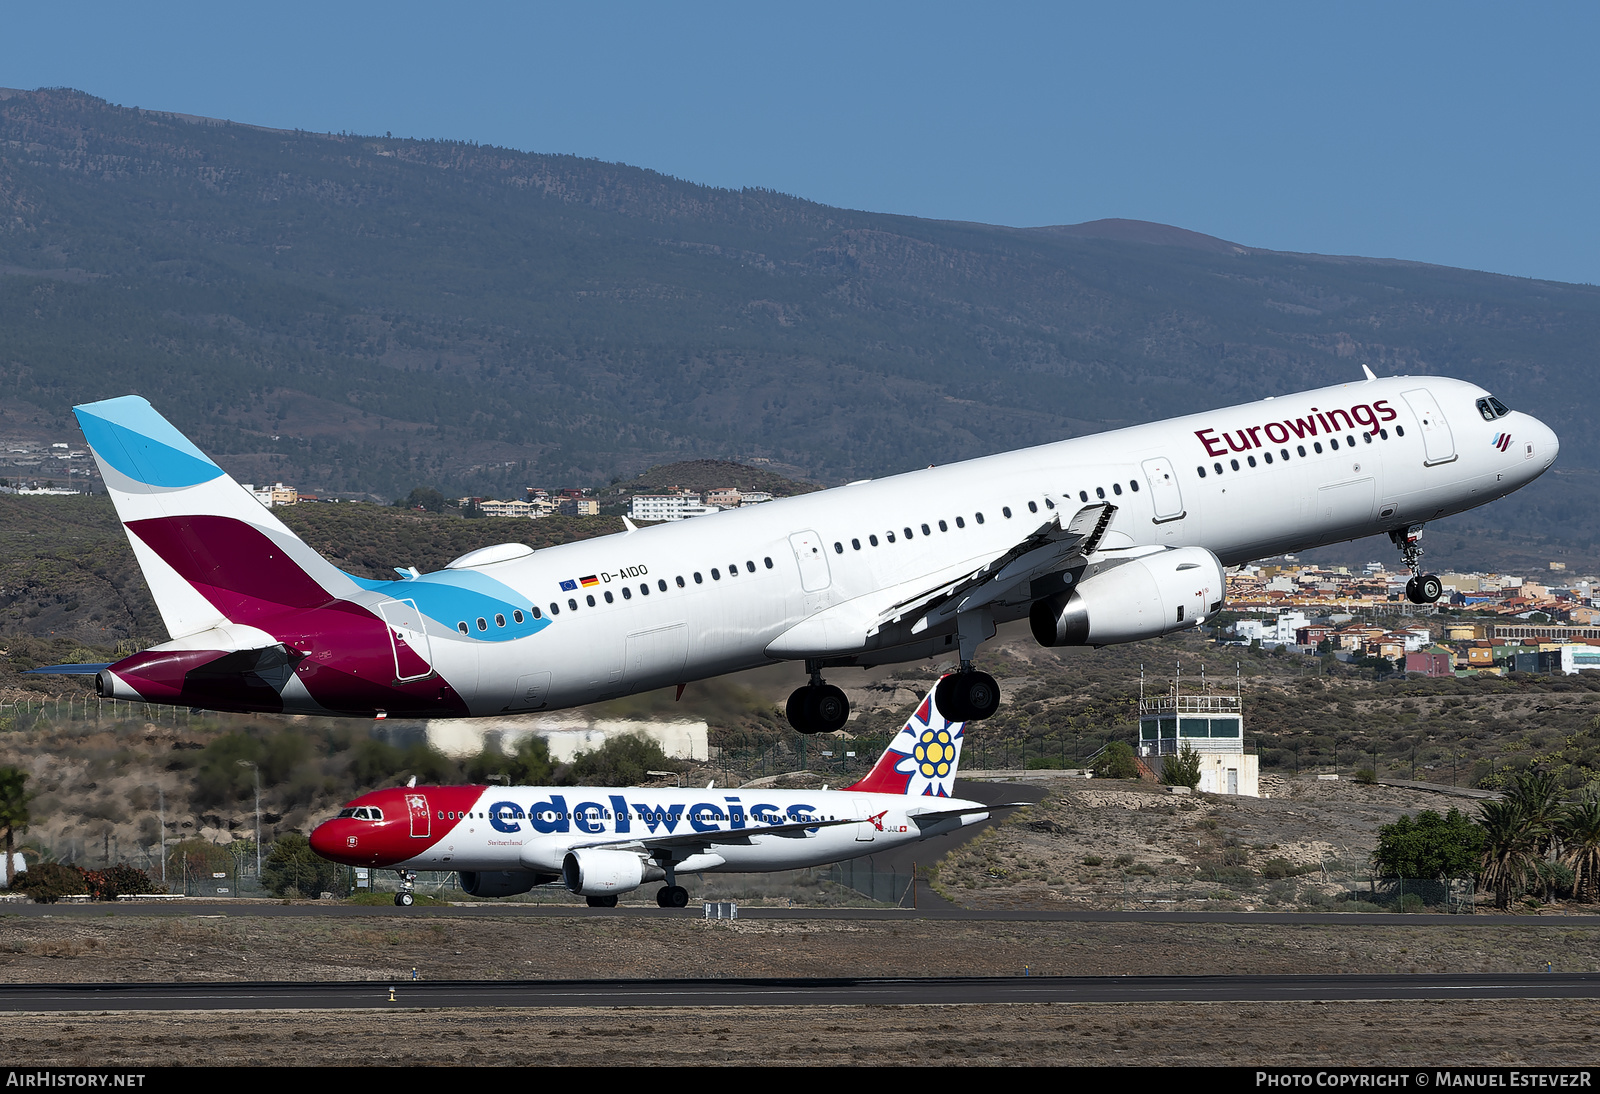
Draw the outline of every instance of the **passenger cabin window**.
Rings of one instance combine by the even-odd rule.
[[[603,594],[605,601],[609,604],[614,603],[615,597],[611,591],[607,590]]]
[[[621,593],[624,600],[628,600],[632,598],[632,594],[630,588],[626,586],[622,586]]]

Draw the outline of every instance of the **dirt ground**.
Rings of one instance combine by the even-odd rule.
[[[1440,926],[1224,924],[1007,922],[928,920],[741,920],[733,922],[581,915],[547,918],[503,918],[486,909],[482,918],[440,917],[413,913],[354,918],[334,917],[62,915],[51,919],[0,915],[0,981],[11,983],[117,981],[375,980],[408,977],[413,966],[424,979],[548,979],[681,977],[970,976],[1073,975],[1474,972],[1534,972],[1550,962],[1558,972],[1600,971],[1600,928],[1569,920],[1530,918],[1528,926]]]
[[[1225,906],[1235,910],[1333,910],[1345,893],[1366,889],[1369,857],[1382,827],[1403,815],[1456,808],[1476,816],[1475,801],[1410,788],[1263,775],[1264,797],[1171,794],[1166,788],[1137,781],[1032,778],[1048,792],[1043,802],[1014,814],[946,857],[939,866],[939,890],[961,906],[976,908],[1117,908],[1157,901],[1189,908]],[[1208,879],[1231,872],[1235,876],[1222,884]]]
[[[1600,1059],[1594,1040],[1600,1002],[1534,1001],[1380,1003],[1004,1005],[677,1010],[656,1008],[578,1009],[468,1009],[444,1011],[9,1015],[0,1027],[0,1058],[12,1064],[151,1066],[205,1065],[706,1066],[1182,1065],[1583,1066]]]
[[[411,1012],[254,1012],[8,1016],[0,1026],[0,1059],[29,1064],[459,1064],[1023,1064],[1571,1064],[1596,1062],[1600,1001],[1451,1001],[1425,1003],[982,1005],[974,1006],[661,1009],[496,1009]],[[386,913],[371,918],[82,914],[38,918],[0,914],[0,981],[373,980],[408,977],[414,965],[425,979],[637,977],[1022,975],[1114,975],[1206,973],[1533,971],[1549,961],[1560,971],[1600,970],[1600,928],[1531,917],[1527,925],[1350,926],[833,920],[716,922],[598,916],[510,919],[487,910],[481,919]]]

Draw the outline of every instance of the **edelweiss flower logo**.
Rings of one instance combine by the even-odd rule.
[[[956,752],[951,736],[947,729],[934,730],[930,728],[921,734],[913,751],[920,772],[924,777],[933,778],[947,776]]]

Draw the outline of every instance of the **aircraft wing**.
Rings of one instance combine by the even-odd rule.
[[[884,628],[910,619],[914,635],[961,612],[980,608],[1017,590],[1023,583],[1062,569],[1074,558],[1085,556],[1098,549],[1118,508],[1101,501],[1082,508],[1064,524],[1059,512],[997,557],[953,568],[930,584],[908,583],[887,591],[881,598],[859,597],[807,617],[769,644],[766,651],[772,657],[787,658],[859,651]]]
[[[774,835],[790,838],[805,838],[811,829],[869,822],[857,818],[803,821],[736,830],[695,831],[671,833],[663,835],[626,835],[571,843],[568,850],[604,847],[638,846],[648,850],[674,848],[703,848],[720,845],[749,844],[751,837],[761,835]]]
[[[892,605],[880,615],[880,625],[920,615],[911,632],[915,634],[962,611],[970,611],[1002,598],[1021,584],[1061,569],[1072,557],[1088,555],[1098,547],[1118,509],[1106,501],[1082,507],[1064,526],[1059,513],[1011,548],[984,565],[955,580]]]

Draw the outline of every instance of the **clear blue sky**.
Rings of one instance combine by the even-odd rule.
[[[530,4],[321,3],[8,4],[0,37],[0,86],[72,86],[116,102],[281,127],[460,139],[620,161],[719,186],[764,186],[834,205],[931,217],[1033,226],[1117,216],[1160,221],[1267,248],[1408,258],[1539,278],[1600,283],[1600,4],[1144,4]]]

